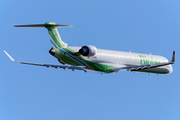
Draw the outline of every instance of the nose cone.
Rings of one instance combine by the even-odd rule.
[[[172,65],[168,65],[169,74],[173,72],[173,70]]]

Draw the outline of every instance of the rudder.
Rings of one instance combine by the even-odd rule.
[[[61,38],[57,29],[57,27],[72,27],[69,25],[57,25],[53,22],[48,22],[44,24],[44,27],[48,29],[48,31],[50,38],[52,46],[56,48],[58,47],[61,48],[67,47],[67,44],[63,42]]]

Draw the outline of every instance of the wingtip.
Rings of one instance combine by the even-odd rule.
[[[171,62],[174,63],[175,61],[175,51],[173,51],[173,54]]]
[[[7,53],[4,49],[5,54],[9,57],[11,61],[16,61]]]

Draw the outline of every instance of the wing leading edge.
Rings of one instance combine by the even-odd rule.
[[[173,51],[173,55],[171,61],[158,64],[152,64],[142,65],[136,66],[122,67],[115,68],[108,70],[111,71],[118,72],[118,71],[126,69],[128,71],[137,71],[144,70],[148,69],[155,68],[167,65],[174,64],[175,60],[175,51]]]
[[[76,70],[84,70],[86,72],[88,71],[84,68],[86,68],[86,66],[77,66],[67,65],[63,65],[49,64],[33,63],[29,62],[18,61],[14,60],[4,49],[4,51],[8,57],[9,57],[11,61],[16,62],[18,62],[22,64],[35,65],[40,66],[44,66],[48,68],[51,67],[53,67],[57,69],[58,68],[68,69],[72,69],[73,71]]]

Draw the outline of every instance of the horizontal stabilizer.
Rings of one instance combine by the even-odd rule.
[[[14,27],[44,27],[44,24],[33,24],[31,25],[14,25]]]
[[[23,25],[14,25],[14,27],[73,27],[70,25],[64,25],[56,24],[53,22],[47,22],[49,23],[41,24],[37,24]]]

